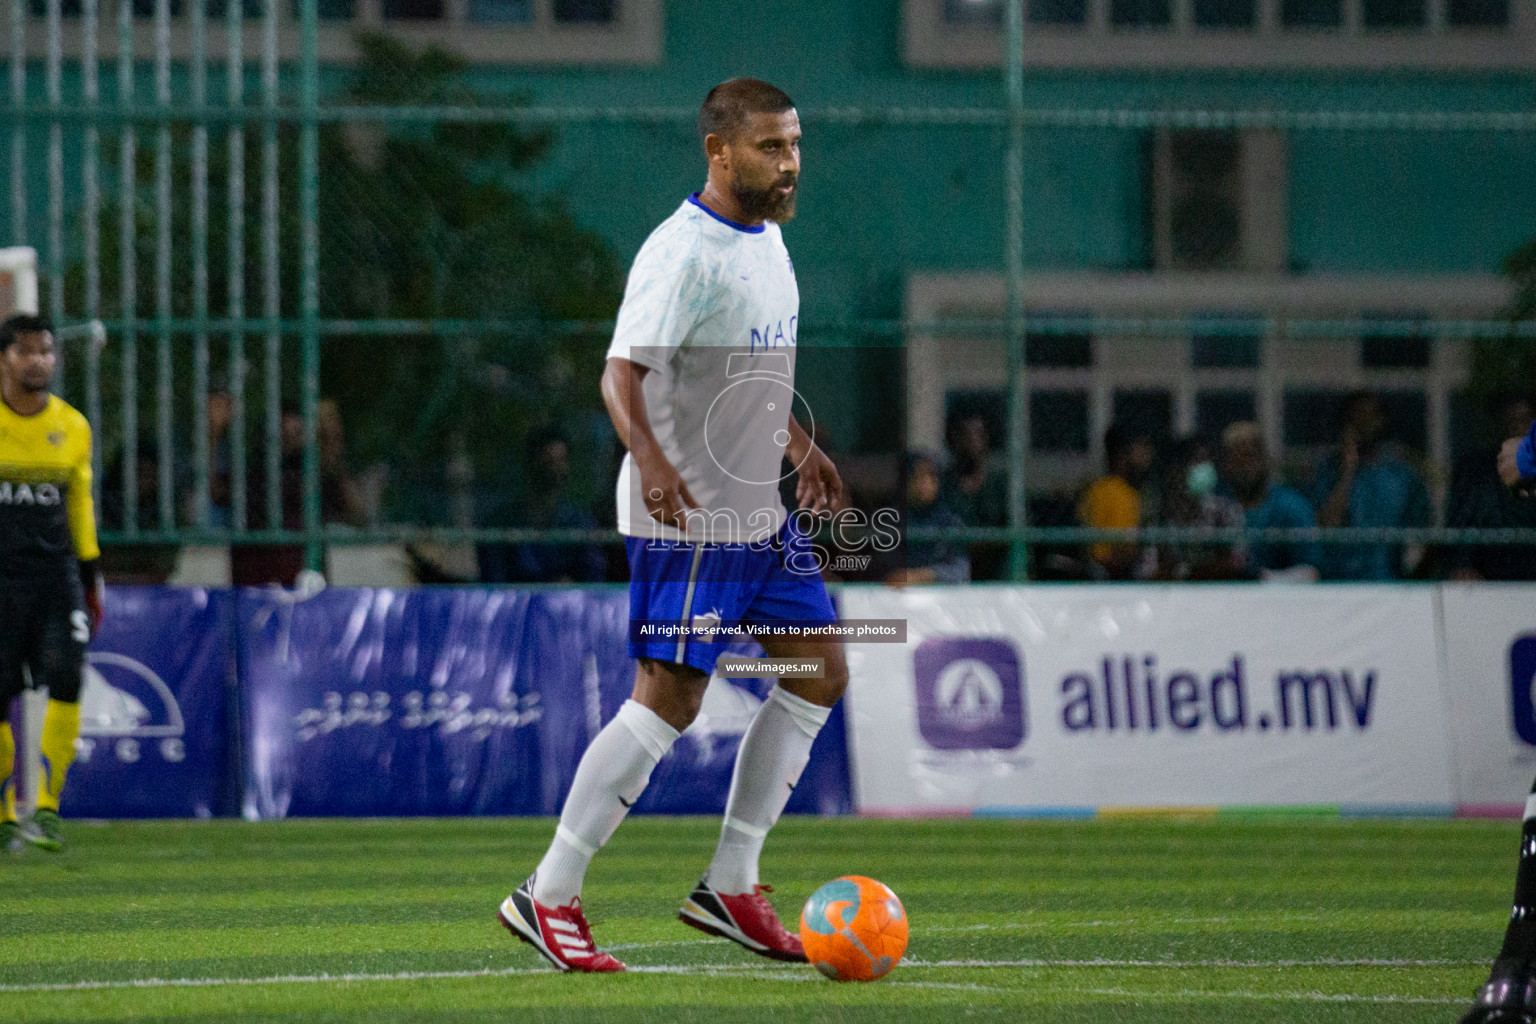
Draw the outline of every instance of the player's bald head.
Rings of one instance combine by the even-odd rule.
[[[700,139],[704,140],[711,134],[729,138],[746,125],[753,114],[780,114],[795,109],[795,103],[784,91],[764,81],[751,78],[733,78],[719,84],[708,93],[700,109],[698,124]]]

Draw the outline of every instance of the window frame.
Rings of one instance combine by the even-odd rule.
[[[1536,0],[1509,0],[1509,22],[1502,26],[1452,26],[1447,21],[1448,0],[1426,0],[1426,24],[1420,29],[1366,28],[1363,23],[1364,0],[1342,0],[1342,23],[1337,27],[1284,26],[1280,19],[1282,0],[1257,0],[1254,29],[1203,27],[1194,24],[1193,0],[1172,0],[1172,23],[1165,27],[1113,27],[1109,21],[1110,0],[1086,0],[1089,12],[1083,25],[1024,23],[1023,61],[1026,67],[1048,69],[1384,69],[1525,70],[1536,68]],[[943,0],[903,0],[903,52],[908,65],[929,68],[995,68],[1003,63],[1004,29],[998,25],[946,22]]]
[[[380,32],[416,49],[435,45],[454,52],[473,64],[542,66],[559,65],[618,65],[655,66],[663,57],[663,22],[661,0],[615,0],[616,18],[608,24],[561,23],[554,20],[552,0],[531,0],[533,20],[522,23],[468,21],[468,0],[444,0],[446,18],[441,21],[385,20],[382,0],[356,0],[352,19],[321,19],[316,48],[323,63],[354,63],[360,56],[353,36],[360,30]],[[278,28],[279,59],[295,61],[300,53],[299,27],[290,0],[283,0]],[[115,7],[100,15],[97,52],[105,66],[116,62],[117,21]],[[222,64],[229,45],[223,16],[206,19],[205,47],[211,66]],[[28,57],[47,58],[47,18],[32,13],[29,6],[25,31]],[[171,57],[179,62],[190,59],[192,51],[189,19],[184,15],[171,18]],[[247,64],[260,63],[263,43],[263,18],[246,18],[243,22],[243,48]],[[135,60],[152,60],[155,52],[154,18],[137,18],[134,27]],[[64,18],[62,52],[65,58],[78,58],[83,51],[79,17]]]

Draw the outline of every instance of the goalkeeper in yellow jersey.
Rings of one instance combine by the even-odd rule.
[[[51,325],[39,316],[16,315],[0,323],[0,850],[15,851],[26,841],[51,852],[64,848],[59,813],[60,797],[80,729],[80,695],[86,645],[101,616],[102,594],[91,484],[91,430],[84,416],[49,391],[58,360]],[[49,696],[41,743],[42,771],[31,829],[23,830],[17,820],[15,784],[16,742],[8,718],[11,705],[29,680],[32,687],[47,688]]]

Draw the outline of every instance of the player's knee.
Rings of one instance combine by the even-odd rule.
[[[634,697],[640,703],[651,709],[669,725],[681,732],[691,725],[701,708],[709,676],[692,666],[641,659],[637,673]]]
[[[849,682],[849,672],[843,650],[839,647],[834,647],[824,658],[822,679],[818,680],[824,700],[818,702],[828,706],[834,704],[843,696]]]

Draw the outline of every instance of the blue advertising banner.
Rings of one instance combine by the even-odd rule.
[[[239,667],[245,715],[245,815],[254,818],[313,815],[557,814],[588,742],[630,694],[635,664],[626,654],[628,603],[625,591],[605,589],[520,592],[506,589],[330,590],[300,601],[283,591],[243,591],[238,598]],[[711,681],[703,714],[659,767],[637,811],[716,814],[723,810],[737,745],[770,680]],[[839,711],[824,731],[789,810],[839,814],[851,810],[844,725]],[[758,653],[754,645],[740,645],[740,653]]]
[[[81,695],[81,735],[60,810],[73,817],[207,817],[234,812],[235,771],[229,701],[233,667],[232,593],[186,588],[114,587],[108,589],[103,626],[90,645]]]

